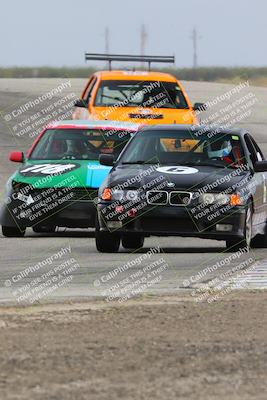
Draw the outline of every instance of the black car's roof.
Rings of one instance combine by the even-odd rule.
[[[173,131],[181,131],[190,130],[193,132],[203,131],[203,132],[207,133],[216,131],[218,133],[223,133],[244,136],[244,134],[248,133],[248,131],[244,129],[238,128],[226,128],[222,126],[217,125],[219,126],[213,125],[212,126],[206,125],[198,125],[178,124],[164,124],[160,125],[145,125],[141,127],[139,131],[143,132],[146,131],[160,131],[164,130]]]

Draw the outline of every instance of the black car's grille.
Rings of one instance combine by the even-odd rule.
[[[190,202],[191,198],[191,194],[187,192],[171,192],[169,198],[170,205],[179,206],[183,205],[184,206],[188,205]]]
[[[173,206],[186,206],[190,204],[191,198],[192,197],[191,193],[187,192],[175,191],[170,192],[164,191],[148,191],[147,194],[147,200],[148,204],[157,205],[165,205],[167,204]]]
[[[163,205],[167,204],[168,200],[168,193],[165,191],[148,191],[147,194],[147,200],[148,204],[159,205]]]

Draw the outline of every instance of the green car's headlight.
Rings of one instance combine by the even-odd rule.
[[[11,187],[16,190],[19,190],[19,188],[21,184],[18,182],[14,180],[12,180],[11,183]]]
[[[18,191],[30,185],[23,183],[13,180],[12,179],[11,184],[12,188],[17,191]]]

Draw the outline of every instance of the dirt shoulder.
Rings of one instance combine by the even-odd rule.
[[[237,400],[266,399],[267,341],[266,333],[267,311],[267,291],[253,292],[236,292],[214,304],[196,304],[190,295],[183,295],[164,297],[150,297],[139,299],[117,306],[100,301],[72,304],[55,304],[24,308],[5,307],[0,309],[0,399],[51,400],[88,399],[92,400],[139,399],[167,400],[178,399],[226,399]]]

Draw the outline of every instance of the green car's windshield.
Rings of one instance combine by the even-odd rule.
[[[239,136],[223,133],[217,134],[213,137],[209,138],[206,134],[200,135],[194,134],[189,130],[182,131],[166,130],[153,130],[151,129],[140,133],[133,139],[119,160],[119,164],[133,164],[158,163],[161,165],[197,165],[235,168],[241,165],[245,165],[246,161],[241,141]]]
[[[113,154],[115,159],[116,159],[129,139],[131,135],[129,131],[121,130],[80,129],[48,129],[43,135],[30,155],[30,159],[39,160],[62,160],[66,159],[89,160],[98,160],[99,154]]]
[[[150,81],[116,80],[105,80],[102,81],[98,90],[95,102],[95,106],[108,107],[112,106],[125,107],[161,108],[180,109],[188,109],[189,107],[182,91],[176,82]]]

